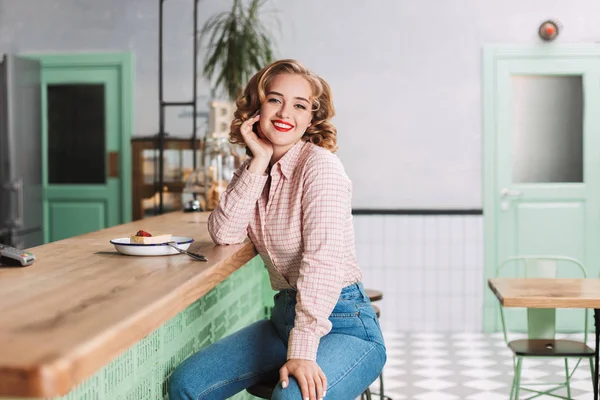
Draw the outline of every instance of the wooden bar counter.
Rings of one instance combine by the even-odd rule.
[[[0,398],[43,397],[63,396],[67,399],[163,399],[165,395],[165,381],[175,366],[189,355],[211,342],[265,315],[261,290],[265,287],[262,263],[251,243],[228,246],[215,246],[209,237],[206,223],[209,213],[191,213],[175,212],[118,226],[29,249],[38,258],[31,266],[22,268],[0,268]],[[133,234],[141,229],[155,234],[164,233],[195,238],[189,250],[206,255],[208,262],[197,261],[185,255],[142,257],[119,255],[109,240]],[[252,264],[247,268],[239,269],[246,264]]]

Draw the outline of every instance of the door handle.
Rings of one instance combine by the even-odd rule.
[[[18,204],[17,202],[18,210],[18,217],[15,223],[16,227],[18,228],[22,228],[24,223],[24,213],[23,190],[23,180],[24,179],[20,178],[15,182],[15,186],[17,193],[17,198]]]
[[[523,195],[523,192],[522,192],[518,190],[513,190],[506,188],[502,188],[500,192],[500,196],[503,198],[510,197],[519,197]]]
[[[502,200],[500,203],[500,209],[504,211],[508,211],[510,208],[510,202],[509,198],[521,197],[523,194],[521,191],[517,190],[512,190],[508,188],[502,188],[500,191],[500,197]]]
[[[108,177],[117,178],[119,178],[119,153],[114,151],[108,153]]]
[[[7,222],[11,228],[18,229],[22,228],[24,219],[23,191],[23,180],[24,179],[20,178],[15,181],[2,186],[9,191],[15,191],[17,196],[17,216]]]

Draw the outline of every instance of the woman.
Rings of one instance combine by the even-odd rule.
[[[208,221],[209,232],[216,244],[240,243],[249,235],[268,268],[272,287],[278,291],[271,319],[257,322],[211,345],[184,361],[173,373],[169,386],[170,399],[225,399],[260,381],[279,380],[272,399],[352,399],[360,395],[380,374],[386,359],[385,347],[378,322],[360,281],[362,276],[357,264],[351,210],[351,184],[340,161],[333,153],[336,149],[336,130],[329,121],[335,115],[328,83],[293,60],[280,60],[266,67],[253,76],[238,101],[230,136],[231,143],[245,144],[250,157],[237,171]]]

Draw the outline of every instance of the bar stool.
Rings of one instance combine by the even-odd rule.
[[[383,294],[381,291],[374,289],[365,289],[365,291],[372,303],[380,300],[383,298]],[[383,373],[379,377],[379,382],[380,388],[379,393],[371,393],[374,395],[379,395],[381,400],[393,400],[384,394],[384,390]],[[379,307],[374,304],[371,304],[378,319],[380,316],[380,311]]]
[[[278,381],[273,382],[260,382],[246,389],[248,393],[256,397],[264,399],[271,399],[272,394],[275,387],[278,383]],[[383,296],[381,291],[370,289],[364,289],[371,301],[371,302],[381,300]],[[361,400],[372,400],[372,393],[368,387],[361,395]],[[381,400],[387,399],[392,400],[388,397],[383,395],[383,377],[381,374],[379,378],[380,382],[380,396]],[[372,305],[378,319],[380,315],[380,308],[373,304]]]
[[[262,382],[254,385],[246,389],[248,393],[256,397],[263,399],[271,399],[272,394],[275,387],[278,383],[278,381],[273,382]],[[371,393],[368,387],[361,395],[361,400],[372,400]]]

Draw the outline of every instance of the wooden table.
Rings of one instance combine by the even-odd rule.
[[[257,254],[251,242],[229,246],[215,246],[209,236],[206,224],[208,213],[191,213],[175,212],[118,226],[29,249],[37,258],[33,265],[23,268],[0,268],[0,396],[35,396],[46,397],[63,395],[124,351],[208,292]],[[140,229],[155,233],[168,233],[195,238],[189,250],[205,255],[209,262],[199,262],[185,255],[154,257],[132,257],[118,254],[108,240],[133,234]]]
[[[583,278],[577,279],[496,278],[487,280],[490,288],[504,307],[543,308],[593,308],[595,323],[595,357],[594,392],[594,400],[598,400],[598,377],[600,341],[600,279]]]

